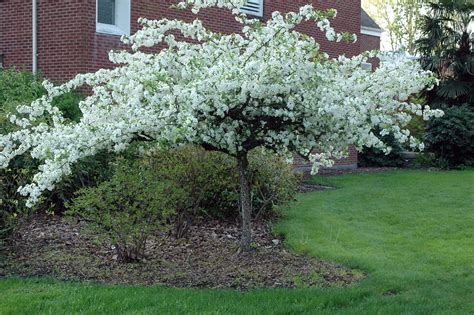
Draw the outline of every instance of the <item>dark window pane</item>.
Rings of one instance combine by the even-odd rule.
[[[98,0],[97,11],[97,20],[99,23],[115,25],[115,0]]]

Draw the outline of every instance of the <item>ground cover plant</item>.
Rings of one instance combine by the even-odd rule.
[[[224,290],[190,289],[175,289],[158,286],[143,286],[103,285],[42,279],[3,278],[0,282],[0,308],[3,314],[51,313],[60,314],[79,312],[87,314],[100,313],[222,313],[245,314],[259,313],[380,314],[469,314],[474,308],[474,268],[472,263],[474,256],[472,227],[474,223],[474,170],[448,172],[402,171],[351,174],[333,177],[319,177],[315,183],[336,188],[300,195],[297,205],[285,211],[285,217],[275,229],[286,236],[285,244],[293,250],[337,262],[366,271],[368,276],[361,282],[346,288],[262,289],[243,292]]]

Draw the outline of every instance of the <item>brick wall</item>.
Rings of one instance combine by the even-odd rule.
[[[264,9],[264,15],[263,19],[268,19],[273,11],[277,11],[285,12],[298,10],[300,6],[310,3],[313,3],[316,8],[321,9],[334,8],[338,10],[338,18],[334,20],[333,26],[339,31],[346,31],[360,35],[360,0],[290,0],[265,0]],[[170,4],[178,2],[180,0],[164,0],[160,1],[154,0],[132,0],[132,33],[138,29],[138,25],[136,22],[139,17],[145,17],[151,19],[158,19],[163,17],[180,19],[187,21],[192,21],[196,16],[188,11],[179,11],[174,9],[170,9]],[[228,11],[214,8],[204,10],[198,15],[207,27],[213,30],[226,33],[238,32],[241,28]],[[343,54],[350,56],[357,55],[360,51],[360,43],[355,43],[351,44],[347,43],[340,43],[328,42],[325,38],[324,34],[317,30],[313,23],[306,23],[297,29],[318,39],[322,46],[322,50],[328,53],[332,56]],[[119,47],[121,46],[117,41],[117,36],[98,34],[95,33],[94,25],[89,25],[88,34],[94,34],[92,40],[93,57],[95,57],[95,66],[107,66],[107,61],[105,51]],[[89,20],[94,21],[95,11],[91,10],[89,14]]]
[[[76,0],[64,0],[60,1],[48,0],[38,0],[38,20],[37,24],[38,32],[38,69],[47,77],[57,81],[63,81],[71,78],[76,74],[87,70],[87,52],[88,48],[84,31],[84,20],[82,16],[85,5],[84,1]],[[0,4],[0,53],[5,55],[5,66],[14,65],[31,70],[32,58],[32,30],[31,13],[32,7],[31,0],[2,0]]]
[[[9,65],[26,66],[27,69],[31,70],[31,49],[32,45],[31,40],[31,1],[15,0],[4,0],[0,2],[0,54],[5,55],[5,65]]]
[[[380,37],[370,35],[362,34],[361,33],[360,40],[360,46],[361,52],[373,50],[379,50],[380,48]],[[369,59],[369,62],[373,64],[374,68],[378,66],[380,62],[378,58],[373,58]]]
[[[376,50],[380,49],[380,38],[376,36],[367,35],[365,34],[361,34],[360,39],[360,47],[361,51]]]
[[[52,80],[60,82],[72,78],[76,73],[93,71],[99,68],[110,66],[107,55],[109,50],[123,48],[119,40],[119,36],[95,33],[95,0],[38,0],[38,68],[44,75]],[[5,65],[14,65],[31,70],[31,44],[32,40],[31,23],[31,0],[0,0],[0,54],[5,54]],[[265,0],[264,19],[268,18],[273,11],[278,10],[284,12],[297,9],[302,5],[312,2],[318,9],[336,8],[339,16],[334,20],[333,24],[338,31],[346,31],[360,35],[360,0],[296,0],[292,1],[284,0]],[[137,19],[142,16],[153,19],[165,17],[182,19],[190,21],[196,17],[189,12],[170,9],[170,5],[179,0],[132,0],[132,33],[138,29]],[[360,41],[352,44],[346,43],[334,43],[326,41],[324,35],[310,23],[306,23],[298,29],[317,38],[322,46],[322,50],[333,56],[344,54],[351,56],[359,53],[361,49]],[[227,33],[239,31],[239,26],[227,11],[213,8],[202,11],[199,17],[203,20],[206,26],[214,30]]]
[[[125,48],[119,41],[119,36],[95,33],[95,0],[38,0],[38,69],[46,77],[54,81],[59,82],[72,78],[75,74],[93,71],[111,66],[107,55],[110,50]],[[13,65],[31,70],[31,0],[0,0],[0,54],[4,54],[6,66]],[[263,19],[268,19],[273,11],[285,12],[298,10],[300,6],[311,3],[318,9],[336,8],[339,16],[332,22],[337,31],[344,31],[357,34],[360,39],[361,0],[265,0]],[[132,0],[131,20],[132,24],[132,33],[138,29],[137,18],[142,17],[157,19],[164,17],[182,19],[190,22],[196,17],[188,11],[178,11],[170,8],[171,4],[179,2],[179,0]],[[321,50],[332,56],[343,54],[350,56],[357,55],[365,44],[361,40],[356,43],[340,43],[328,42],[323,34],[311,23],[300,25],[299,30],[316,38],[321,45]],[[239,31],[240,27],[228,11],[215,8],[202,10],[199,16],[207,27],[213,30],[226,33]],[[338,161],[338,165],[357,165],[357,153],[351,148],[350,158]]]
[[[349,149],[348,156],[339,160],[335,161],[334,165],[331,169],[342,170],[348,170],[357,168],[358,158],[358,153],[354,146],[350,146]],[[312,164],[307,161],[300,156],[294,156],[294,162],[295,168],[299,171],[307,173],[311,171]]]

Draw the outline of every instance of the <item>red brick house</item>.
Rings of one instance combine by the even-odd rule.
[[[139,27],[137,19],[142,16],[150,19],[173,18],[191,21],[196,17],[188,11],[180,11],[170,8],[177,0],[0,0],[0,67],[16,66],[39,72],[51,80],[59,82],[72,78],[78,73],[90,72],[110,65],[107,55],[109,50],[124,48],[120,41],[120,35],[134,33]],[[248,14],[256,16],[265,20],[276,10],[283,12],[296,10],[301,6],[311,2],[318,9],[336,8],[339,14],[332,24],[337,30],[357,34],[359,39],[358,43],[338,43],[328,42],[323,34],[312,24],[302,25],[299,30],[317,38],[321,45],[322,50],[333,56],[344,54],[351,56],[358,54],[362,51],[379,48],[381,30],[361,8],[360,0],[248,0],[247,5],[241,9]],[[231,33],[239,30],[239,26],[227,10],[213,8],[202,11],[199,16],[207,26],[215,31]],[[352,168],[357,166],[357,153],[352,148],[350,157],[337,163],[338,167]],[[362,65],[368,68],[372,65]]]

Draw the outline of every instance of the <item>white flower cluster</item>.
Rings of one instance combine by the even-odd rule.
[[[189,7],[191,7],[193,13],[197,14],[200,10],[204,8],[215,7],[225,8],[233,10],[233,13],[237,14],[239,12],[239,8],[243,6],[246,2],[246,0],[186,0],[179,3],[176,7],[182,9]]]
[[[24,153],[43,162],[31,184],[18,189],[22,194],[29,197],[29,205],[34,204],[45,190],[51,190],[63,177],[71,172],[71,165],[82,158],[93,155],[100,150],[121,151],[133,140],[144,139],[166,148],[186,143],[193,143],[236,156],[257,147],[266,147],[287,156],[289,152],[300,153],[315,164],[314,172],[320,165],[330,165],[333,159],[344,156],[349,145],[378,147],[389,150],[371,130],[378,126],[385,133],[393,133],[397,139],[415,146],[420,145],[404,128],[413,114],[429,118],[443,113],[409,103],[407,99],[410,95],[434,84],[431,73],[423,71],[417,63],[401,61],[386,63],[372,73],[364,70],[359,65],[370,56],[330,59],[321,51],[315,39],[293,29],[303,21],[312,21],[332,40],[356,40],[352,35],[336,33],[327,19],[336,15],[335,10],[317,11],[311,6],[303,6],[300,11],[285,14],[274,12],[271,19],[264,23],[236,13],[236,18],[242,25],[242,33],[226,35],[209,32],[199,20],[189,23],[175,20],[141,21],[143,28],[125,41],[133,46],[133,52],[112,52],[109,59],[117,65],[114,69],[79,75],[70,81],[58,86],[44,82],[48,94],[30,104],[18,107],[16,115],[9,118],[19,126],[17,131],[0,136],[0,167],[7,167],[11,159]],[[83,117],[79,123],[67,122],[52,104],[52,98],[84,85],[92,86],[92,94],[79,104]],[[220,0],[189,0],[181,6],[191,5],[197,10],[214,4],[226,8],[228,2]],[[139,47],[150,47],[158,44],[167,44],[165,48],[156,53],[141,52]],[[177,40],[170,30],[179,31],[186,40]]]

